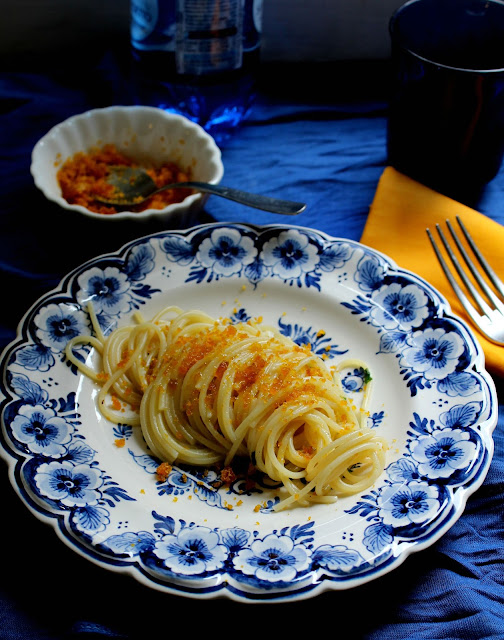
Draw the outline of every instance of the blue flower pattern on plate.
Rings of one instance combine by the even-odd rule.
[[[227,574],[230,580],[239,584],[287,585],[294,581],[300,583],[308,581],[315,570],[334,576],[341,576],[353,571],[358,566],[364,567],[367,563],[359,553],[342,544],[334,546],[327,544],[314,547],[314,524],[309,524],[287,527],[261,537],[257,530],[252,532],[237,527],[228,529],[214,530],[209,527],[181,522],[177,525],[173,518],[153,512],[155,534],[145,531],[135,533],[129,532],[109,537],[101,544],[102,548],[111,550],[121,556],[140,559],[144,564],[162,575],[176,575],[195,578],[204,576],[208,579],[223,572]]]
[[[435,527],[438,514],[448,499],[448,487],[462,485],[473,476],[475,463],[481,456],[481,436],[473,428],[482,407],[477,403],[471,402],[465,405],[456,405],[448,411],[440,414],[439,419],[440,424],[414,414],[414,419],[409,426],[407,447],[405,455],[386,469],[387,479],[382,488],[363,497],[348,513],[359,513],[374,523],[365,529],[364,542],[369,551],[380,552],[393,539],[397,541],[416,535],[417,529],[414,525]]]
[[[348,243],[336,243],[322,248],[318,247],[306,233],[294,229],[273,234],[258,245],[256,238],[252,239],[248,234],[229,227],[224,230],[216,229],[202,239],[197,234],[191,241],[180,238],[169,238],[162,242],[162,249],[170,261],[186,266],[190,265],[190,271],[186,282],[211,282],[215,279],[233,276],[244,277],[251,283],[256,285],[267,277],[279,277],[286,283],[309,287],[313,286],[320,289],[319,283],[322,271],[331,271],[343,265],[350,259],[352,252]]]
[[[79,430],[81,423],[74,394],[56,401],[36,383],[23,374],[14,374],[10,381],[12,388],[18,394],[18,401],[9,406],[6,413],[13,439],[28,455],[29,462],[23,470],[25,479],[41,502],[58,512],[73,512],[70,520],[72,529],[80,535],[93,534],[105,529],[110,520],[108,507],[114,507],[120,500],[133,500],[117,483],[103,473],[94,459],[96,453],[85,441]]]
[[[449,312],[443,300],[422,279],[401,270],[384,257],[353,241],[331,238],[313,230],[279,225],[265,228],[234,224],[208,224],[185,231],[164,232],[134,241],[115,254],[103,256],[76,270],[58,289],[36,303],[24,321],[17,340],[3,353],[4,382],[1,391],[3,425],[2,446],[17,483],[30,489],[19,494],[32,510],[51,517],[67,541],[104,566],[122,566],[168,592],[201,595],[221,594],[245,601],[253,599],[293,599],[331,587],[354,586],[393,568],[404,550],[434,541],[457,515],[456,496],[470,494],[487,472],[492,450],[491,432],[496,420],[491,385],[480,363],[478,347],[465,326]],[[334,309],[350,323],[356,322],[377,338],[374,356],[395,367],[398,385],[415,408],[406,420],[406,431],[380,481],[364,495],[358,496],[344,510],[344,526],[331,527],[332,516],[325,520],[325,506],[283,517],[271,512],[277,498],[268,485],[245,486],[241,478],[217,490],[215,471],[174,468],[165,481],[155,481],[157,463],[129,425],[99,425],[99,438],[84,425],[77,384],[80,376],[66,362],[63,351],[69,338],[92,331],[85,305],[91,300],[103,332],[108,333],[144,305],[164,297],[171,278],[180,287],[202,288],[211,283],[237,283],[237,289],[250,284],[254,292],[269,283],[321,296],[338,294]],[[310,343],[315,353],[329,359],[348,355],[344,334],[335,337],[300,319],[288,320],[278,313],[276,317],[279,330],[300,344]],[[153,488],[155,508],[142,508],[140,486],[135,494],[116,479],[116,470],[130,463]],[[349,394],[359,395],[366,372],[352,367],[343,377],[342,385]],[[237,506],[242,499],[256,507],[244,526],[227,526],[226,514],[240,514]],[[387,424],[387,410],[379,407],[368,418],[369,425],[381,429]],[[231,321],[247,321],[252,305],[251,301],[231,313]],[[223,525],[210,525],[210,514],[221,512]],[[91,350],[82,346],[80,356],[87,359]]]

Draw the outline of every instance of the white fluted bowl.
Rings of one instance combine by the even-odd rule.
[[[220,182],[224,172],[220,150],[212,137],[200,126],[181,116],[152,107],[136,106],[113,106],[89,111],[72,117],[53,127],[35,146],[32,152],[31,171],[36,185],[48,199],[73,212],[101,220],[126,220],[143,221],[155,219],[167,219],[177,214],[195,211],[201,207],[208,196],[201,193],[195,193],[188,196],[181,202],[172,204],[162,209],[149,209],[140,212],[124,211],[109,215],[93,212],[83,206],[70,204],[63,198],[57,178],[57,173],[63,162],[78,152],[88,152],[91,148],[111,144],[140,163],[147,160],[155,163],[174,162],[183,170],[191,169],[191,179],[216,184]]]

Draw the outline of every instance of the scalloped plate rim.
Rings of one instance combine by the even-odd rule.
[[[132,247],[154,238],[173,234],[189,237],[200,231],[230,227],[252,231],[259,235],[267,231],[295,230],[319,236],[327,241],[347,242],[356,247],[362,247],[386,261],[393,270],[417,280],[430,290],[443,314],[458,323],[472,343],[476,370],[486,384],[489,404],[489,414],[487,419],[481,423],[489,436],[488,445],[485,450],[485,461],[478,471],[477,479],[473,480],[458,493],[458,505],[451,505],[453,513],[448,520],[443,521],[433,534],[419,542],[414,539],[396,555],[392,554],[387,562],[367,574],[355,577],[348,581],[323,580],[301,585],[300,589],[281,590],[273,597],[258,593],[252,593],[222,583],[203,589],[182,588],[157,578],[141,567],[118,558],[112,559],[102,557],[97,551],[73,537],[60,526],[61,512],[44,508],[34,501],[18,476],[21,463],[27,457],[12,449],[4,433],[5,427],[2,412],[2,438],[0,456],[7,464],[10,483],[22,502],[38,520],[52,527],[61,541],[80,555],[100,567],[132,577],[145,586],[176,595],[207,599],[227,597],[233,601],[270,603],[298,600],[316,596],[324,592],[354,588],[374,580],[390,572],[401,565],[411,554],[428,548],[446,533],[463,514],[468,498],[484,483],[493,455],[494,444],[491,436],[498,419],[496,390],[492,379],[484,367],[484,354],[473,331],[465,321],[454,314],[445,296],[414,272],[398,267],[394,260],[382,252],[356,241],[330,235],[324,232],[299,225],[274,224],[268,225],[258,225],[247,223],[212,222],[185,229],[171,229],[145,235],[130,241],[114,251],[105,252],[79,265],[66,274],[55,287],[38,298],[23,315],[17,326],[15,338],[5,347],[0,355],[3,376],[7,368],[7,362],[11,352],[26,341],[25,330],[30,318],[43,303],[51,300],[54,295],[68,291],[68,285],[77,274],[103,259],[124,257]],[[5,386],[3,377],[0,387],[2,408],[10,399],[4,395]]]

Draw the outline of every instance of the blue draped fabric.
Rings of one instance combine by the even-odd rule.
[[[504,639],[504,413],[502,380],[496,380],[500,401],[499,422],[494,434],[495,455],[485,482],[469,500],[463,516],[436,544],[407,558],[399,568],[377,580],[348,591],[324,593],[318,597],[297,603],[248,605],[224,600],[196,601],[155,592],[129,578],[95,566],[66,547],[49,527],[32,516],[13,492],[2,464],[2,507],[0,533],[3,567],[0,583],[0,638],[6,640],[70,640],[100,638],[149,639],[213,633],[230,637],[249,630],[253,634],[330,634],[351,633],[350,637],[376,640]],[[357,91],[336,75],[325,79],[326,94],[315,79],[311,88],[295,70],[289,77],[296,86],[272,78],[263,88],[248,121],[221,144],[225,169],[224,184],[308,203],[306,212],[288,222],[315,228],[336,236],[359,240],[380,175],[386,164],[386,104],[383,93],[360,84]],[[67,77],[56,69],[35,73],[17,71],[0,73],[0,168],[2,195],[0,202],[0,280],[1,284],[0,347],[6,346],[14,337],[17,324],[30,306],[73,268],[103,252],[113,251],[135,237],[159,230],[157,225],[108,225],[97,235],[93,220],[75,219],[45,200],[30,178],[30,153],[37,140],[59,121],[91,108],[130,102],[130,88],[114,55],[103,57],[79,77]],[[277,216],[243,207],[219,198],[209,198],[205,211],[196,218],[176,222],[184,227],[207,221],[238,221],[266,224],[286,222]],[[504,224],[504,169],[487,188],[477,208],[490,217]]]

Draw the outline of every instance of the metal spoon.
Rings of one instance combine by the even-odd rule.
[[[245,192],[224,186],[195,181],[191,181],[168,184],[159,189],[144,169],[135,167],[123,166],[116,165],[111,167],[106,181],[113,186],[116,191],[110,197],[96,196],[96,200],[100,202],[121,207],[141,204],[145,200],[155,194],[167,189],[180,188],[188,188],[217,195],[251,207],[286,215],[296,215],[300,213],[307,207],[305,203],[293,202]]]

